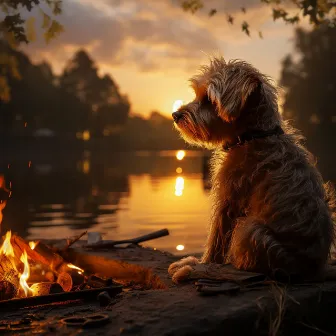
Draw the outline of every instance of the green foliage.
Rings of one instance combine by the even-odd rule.
[[[307,17],[311,25],[318,26],[322,24],[327,24],[332,27],[336,25],[336,0],[260,0],[260,2],[272,8],[272,16],[274,21],[279,19],[289,24],[294,24],[299,22],[301,17]],[[182,0],[182,8],[186,11],[193,13],[193,14],[204,8],[207,10],[205,0]],[[244,20],[240,25],[243,32],[249,36],[250,36],[249,24]],[[231,24],[233,24],[234,20],[233,16],[227,12],[227,21]],[[209,12],[209,16],[213,16],[217,13],[216,9],[211,8]],[[242,7],[242,12],[246,14],[246,9]],[[293,9],[297,12],[294,14],[290,14]],[[262,34],[258,32],[260,38],[263,38]],[[224,2],[224,0],[218,0],[218,2]]]
[[[40,6],[42,3],[46,3],[50,8],[52,15],[56,16],[62,13],[62,0],[0,0],[0,8],[5,14],[4,20],[0,22],[0,36],[3,35],[3,39],[8,33],[13,36],[16,43],[29,43],[29,36],[34,28],[34,22],[30,21],[25,27],[26,21],[21,16],[20,9],[24,9],[30,13],[35,7],[40,7],[40,13],[43,17],[43,26],[45,39],[48,43],[50,39],[55,37],[63,31],[63,26],[43,11]]]
[[[30,13],[34,8],[39,7],[42,3],[46,3],[50,8],[52,15],[56,16],[60,14],[62,10],[62,0],[0,0],[0,10],[5,14],[4,18],[0,23],[0,40],[4,40],[14,47],[21,43],[27,43],[36,39],[35,21],[36,17],[32,17],[27,20],[24,20],[21,15],[20,10],[23,9]],[[40,8],[40,15],[42,15],[43,21],[42,29],[44,38],[47,43],[52,39],[58,36],[63,31],[63,27],[57,20],[52,18]],[[10,88],[6,79],[2,73],[0,73],[0,100],[8,101],[10,98]],[[5,71],[19,71],[13,68],[13,62],[9,63],[3,63],[0,64],[8,69]]]
[[[58,35],[62,33],[64,29],[62,25],[55,20],[52,20],[51,24],[50,25],[46,30],[44,34],[45,41],[48,43],[53,39],[57,37]]]
[[[193,13],[197,12],[199,10],[204,7],[203,1],[201,0],[183,0],[181,5],[184,10]]]
[[[250,36],[249,24],[245,21],[242,23],[242,28],[243,32],[247,33],[245,34],[249,36]]]

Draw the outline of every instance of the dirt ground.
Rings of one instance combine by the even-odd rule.
[[[275,335],[278,329],[284,329],[286,334],[297,334],[303,330],[305,335],[314,334],[319,334],[317,325],[330,329],[328,316],[336,307],[336,284],[332,283],[287,289],[285,294],[282,289],[272,288],[263,288],[235,295],[224,295],[204,296],[198,292],[193,282],[183,285],[175,286],[169,277],[167,271],[169,264],[179,258],[168,253],[140,247],[132,247],[124,249],[116,249],[109,252],[89,252],[92,254],[143,266],[152,270],[167,287],[166,289],[148,290],[135,286],[131,289],[125,290],[112,299],[110,305],[104,308],[100,307],[98,300],[90,303],[73,303],[65,305],[50,305],[17,311],[2,312],[0,316],[0,334],[21,335],[168,335],[215,335],[219,334],[240,335],[247,333],[251,335]],[[103,324],[91,328],[66,326],[61,319],[68,317],[85,317],[99,313],[107,314],[109,319]],[[322,319],[328,318],[327,322]]]

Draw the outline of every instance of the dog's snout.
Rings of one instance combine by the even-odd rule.
[[[174,122],[178,122],[178,120],[182,117],[183,113],[179,111],[172,113],[172,115]]]

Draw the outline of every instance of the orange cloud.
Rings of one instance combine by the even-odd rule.
[[[208,54],[220,52],[227,58],[241,58],[251,62],[265,72],[276,77],[279,71],[280,60],[287,53],[291,46],[289,42],[293,28],[280,23],[271,23],[269,7],[260,4],[260,0],[249,0],[246,15],[240,9],[246,2],[245,0],[227,1],[210,0],[205,2],[209,8],[216,7],[220,11],[212,18],[208,18],[206,9],[195,15],[181,11],[177,1],[139,0],[71,0],[63,2],[64,10],[58,20],[65,26],[65,32],[58,38],[47,45],[41,41],[34,42],[25,49],[36,61],[47,59],[59,73],[66,62],[78,48],[86,48],[99,65],[101,71],[109,71],[120,85],[122,91],[128,94],[135,112],[148,113],[155,109],[169,113],[174,99],[190,99],[187,80],[196,70],[200,64],[206,62]],[[244,19],[251,24],[253,38],[246,37],[241,31],[239,25]],[[233,27],[226,22],[226,13],[235,14],[236,23]],[[265,39],[261,40],[256,37],[257,31],[263,29]]]

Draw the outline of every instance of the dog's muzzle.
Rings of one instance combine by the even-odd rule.
[[[176,123],[180,120],[183,115],[183,113],[179,111],[172,113],[172,116],[175,123]]]

